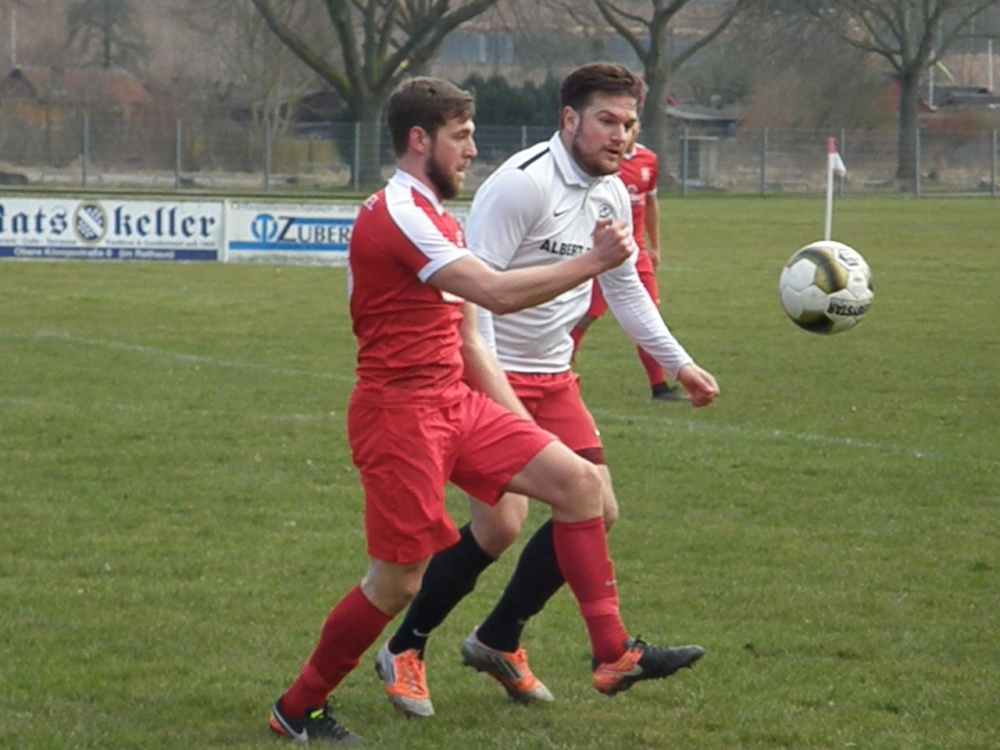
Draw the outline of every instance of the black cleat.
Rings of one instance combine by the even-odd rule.
[[[682,668],[689,668],[705,654],[704,649],[698,646],[686,646],[675,648],[667,648],[652,646],[637,638],[625,641],[626,653],[615,663],[599,663],[595,659],[592,663],[594,687],[600,692],[610,696],[630,689],[636,682],[653,679],[662,679],[672,675]]]
[[[658,384],[657,386],[653,386],[651,390],[651,399],[655,401],[672,402],[686,402],[690,398],[676,386],[671,386],[664,384]]]
[[[305,718],[293,719],[283,715],[280,698],[274,705],[269,722],[269,728],[277,735],[299,742],[321,741],[337,745],[353,745],[364,744],[364,740],[339,723],[331,714],[329,703],[321,707],[307,710]]]

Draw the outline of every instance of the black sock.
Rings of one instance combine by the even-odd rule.
[[[409,649],[417,649],[422,655],[431,632],[440,625],[461,600],[474,589],[478,575],[495,560],[481,549],[471,532],[470,526],[466,525],[460,531],[460,540],[453,546],[436,554],[432,559],[425,573],[420,591],[410,605],[402,622],[388,643],[390,652],[398,654]]]
[[[542,610],[547,602],[565,582],[557,561],[552,531],[552,521],[550,520],[538,529],[523,549],[515,570],[499,602],[477,631],[477,636],[483,644],[501,651],[512,652],[518,650],[523,629],[529,619]]]

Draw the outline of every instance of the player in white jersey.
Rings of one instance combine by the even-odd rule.
[[[550,139],[510,157],[476,192],[467,224],[468,247],[497,271],[557,264],[590,251],[595,220],[632,221],[628,191],[616,175],[635,124],[643,84],[633,73],[619,65],[595,64],[576,69],[561,86],[561,129]],[[501,316],[479,313],[482,337],[493,346],[514,390],[537,423],[557,435],[568,447],[596,465],[605,481],[604,519],[609,528],[619,513],[597,428],[581,398],[577,376],[570,370],[573,351],[572,328],[588,310],[593,284],[584,282],[542,305]],[[428,716],[433,713],[424,673],[423,655],[428,635],[474,586],[479,573],[513,543],[527,515],[527,499],[509,494],[493,508],[472,506],[472,523],[460,530],[460,542],[433,557],[420,591],[396,634],[385,644],[377,657],[387,694],[397,709],[412,715]],[[496,678],[514,699],[523,702],[553,700],[551,692],[532,674],[519,638],[524,625],[564,583],[556,560],[550,523],[545,523],[527,544],[508,587],[493,612],[461,645],[465,663]],[[709,405],[719,393],[714,377],[697,365],[671,334],[637,275],[634,257],[597,278],[610,308],[630,338],[653,356],[690,395],[693,407]],[[611,695],[632,686],[622,672],[641,675],[659,666],[661,677],[693,664],[703,654],[699,648],[652,648],[640,641],[628,643],[628,660],[616,675],[594,672],[594,685]]]

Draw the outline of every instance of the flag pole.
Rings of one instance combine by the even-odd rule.
[[[834,184],[834,177],[837,153],[835,138],[831,137],[827,139],[827,151],[828,155],[827,164],[826,210],[825,221],[824,240],[828,241],[831,239]]]

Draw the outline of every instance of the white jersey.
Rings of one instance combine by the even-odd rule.
[[[580,170],[556,133],[551,139],[517,153],[502,164],[479,188],[470,207],[466,236],[471,251],[497,270],[554,264],[591,250],[595,223],[602,218],[631,223],[630,198],[618,176],[591,177]],[[574,343],[569,333],[589,308],[593,283],[588,281],[545,303],[516,313],[496,316],[481,310],[479,321],[484,338],[492,347],[505,371],[525,373],[559,373],[570,369]],[[693,361],[669,331],[637,275],[634,253],[625,263],[597,277],[610,310],[631,339],[655,358],[674,379],[683,366]]]

